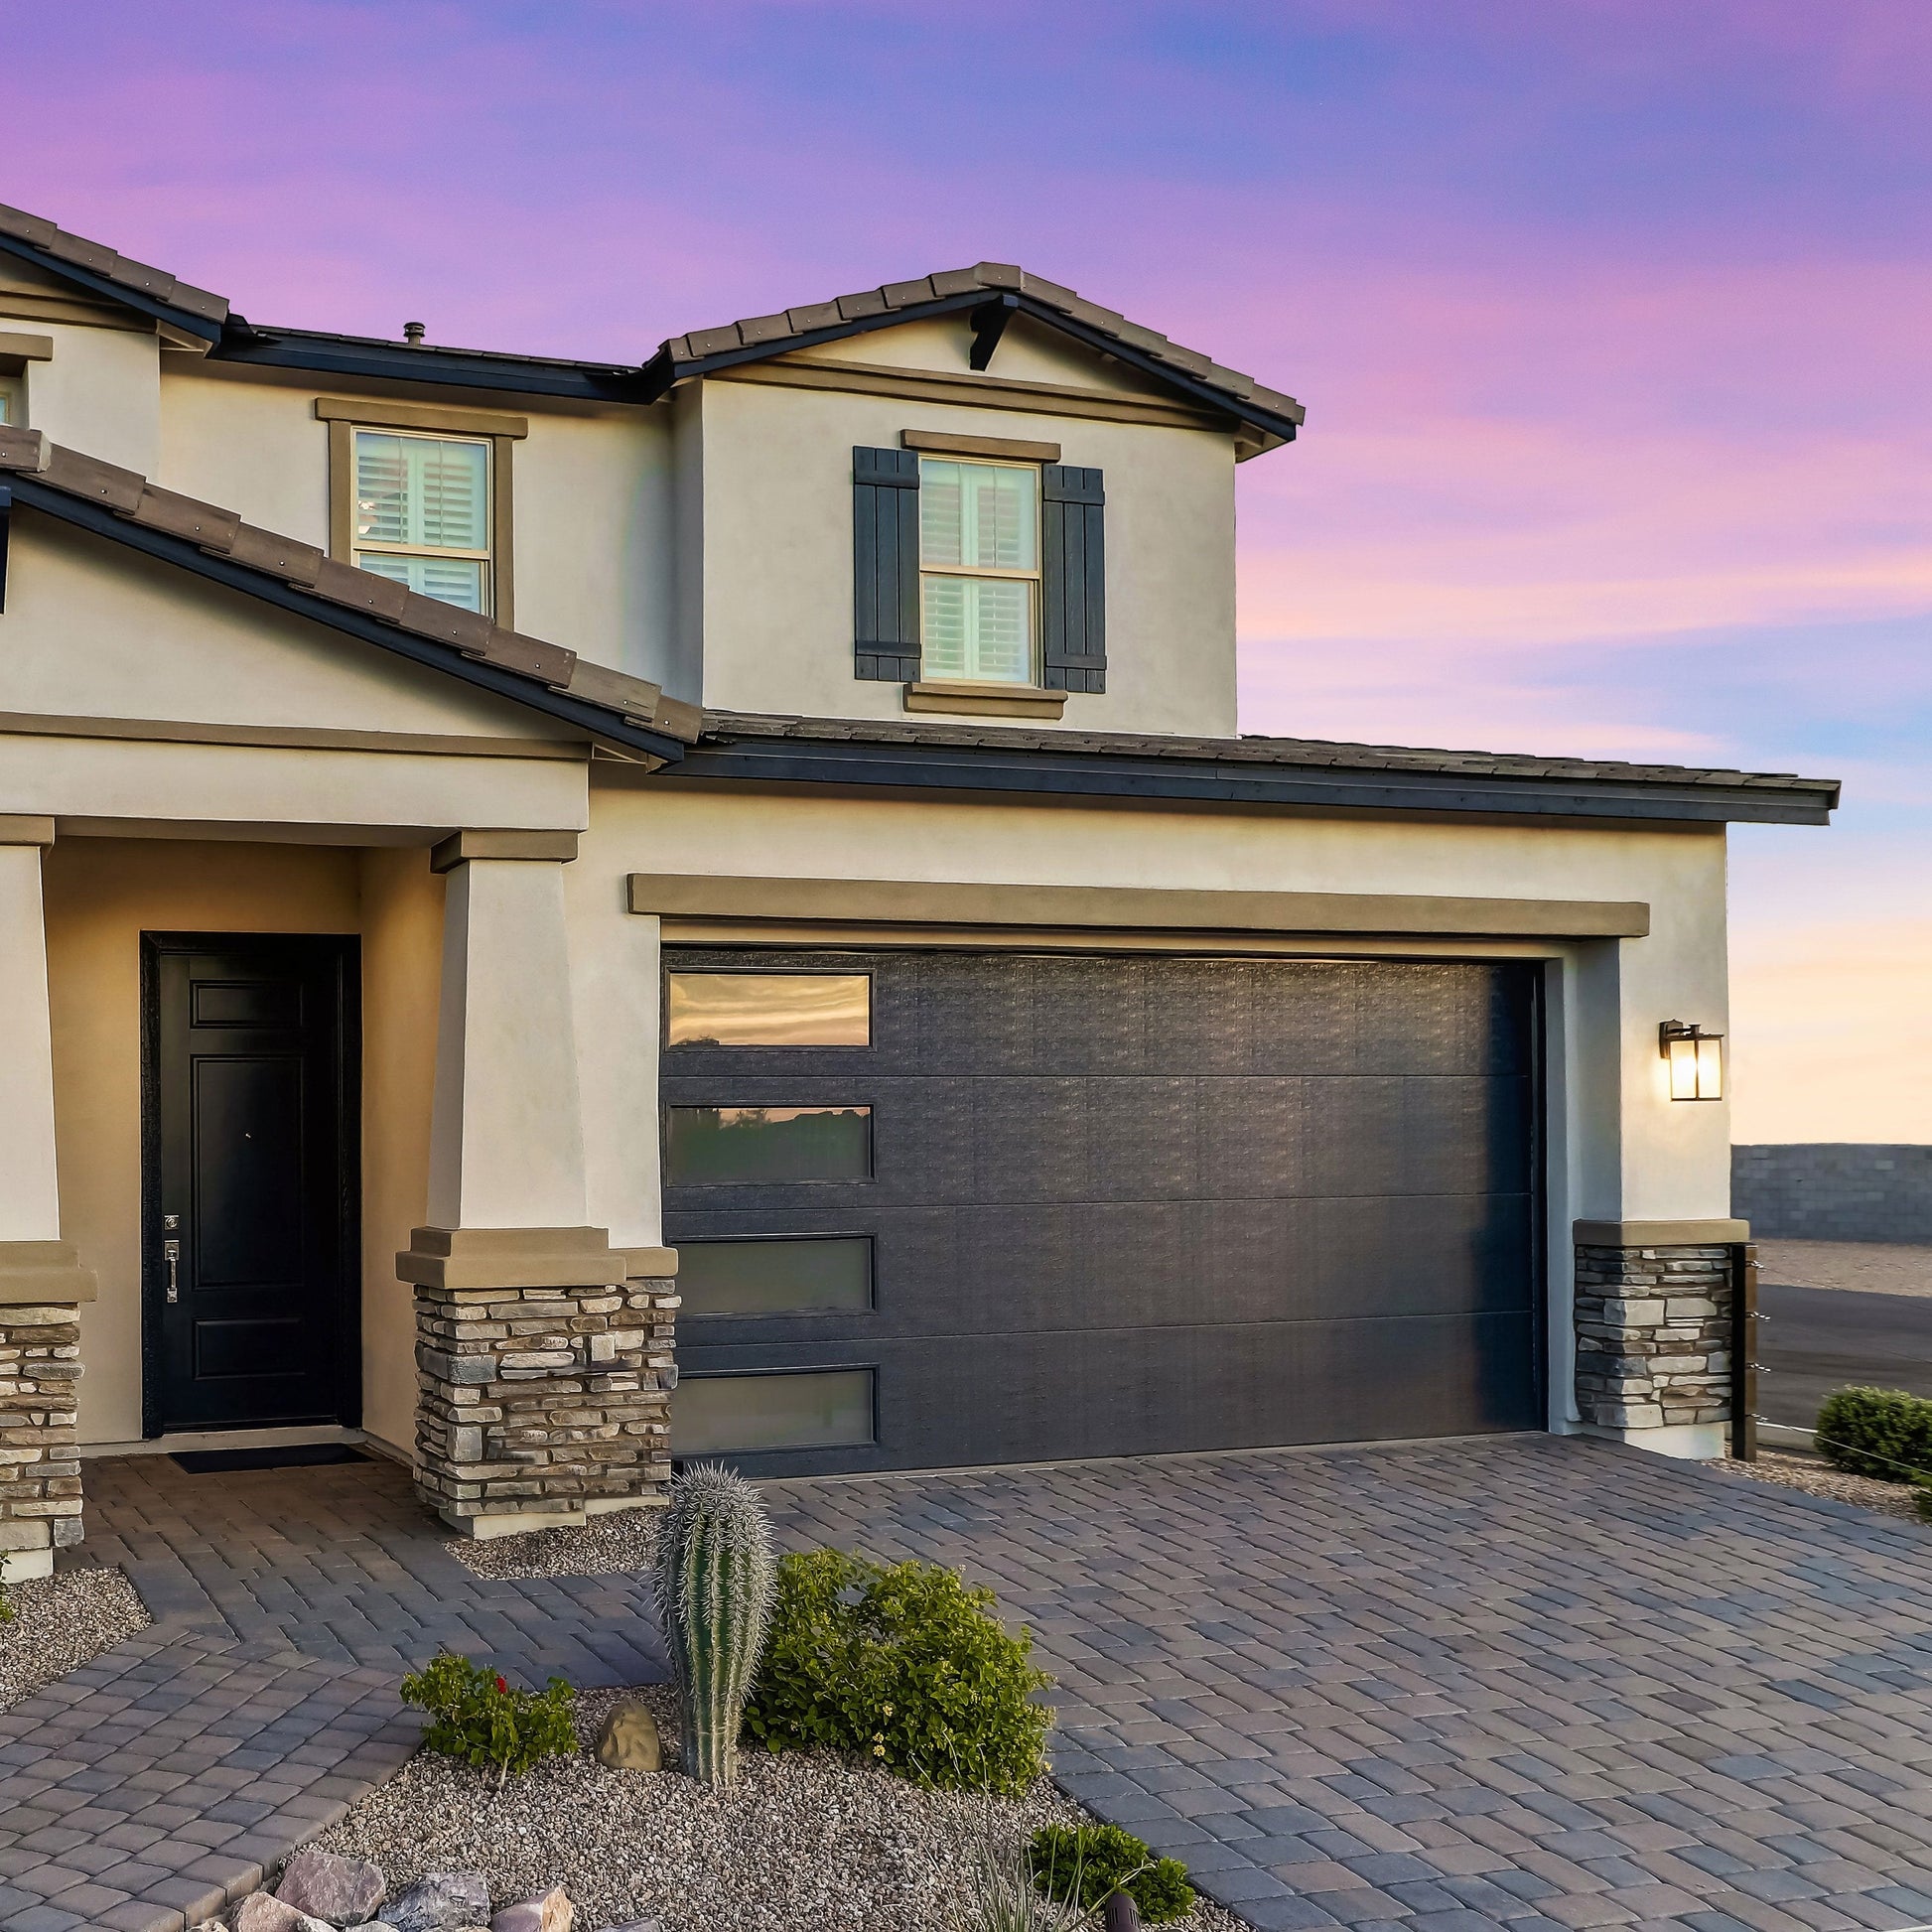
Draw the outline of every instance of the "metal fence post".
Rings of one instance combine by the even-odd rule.
[[[1744,1242],[1731,1247],[1731,1378],[1729,1444],[1731,1457],[1749,1462],[1758,1458],[1758,1363],[1754,1346],[1758,1319],[1758,1264],[1756,1243]]]

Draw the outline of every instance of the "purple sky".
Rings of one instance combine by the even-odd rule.
[[[640,360],[665,335],[981,257],[1019,261],[1302,397],[1311,412],[1304,441],[1241,472],[1244,728],[1306,735],[1607,754],[1841,774],[1851,801],[1833,833],[1744,830],[1733,866],[1737,1137],[1932,1140],[1932,6],[1912,0],[1283,0],[1268,4],[790,4],[149,5],[79,0],[12,20],[3,198],[225,293],[252,319],[392,335],[418,317],[441,342]]]

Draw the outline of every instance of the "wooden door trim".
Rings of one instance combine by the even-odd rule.
[[[141,1359],[142,1438],[151,1441],[165,1434],[161,1407],[162,1325],[160,1084],[160,985],[162,960],[174,954],[245,949],[258,944],[303,947],[330,964],[336,992],[341,1048],[336,1069],[335,1120],[342,1155],[338,1195],[338,1317],[337,1404],[341,1426],[359,1429],[362,1409],[360,1173],[361,1025],[359,936],[352,934],[144,931],[140,936]]]

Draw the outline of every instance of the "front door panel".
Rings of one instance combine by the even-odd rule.
[[[146,1423],[148,1433],[355,1421],[357,1377],[353,1069],[355,941],[334,937],[151,937],[146,941],[149,1000]]]

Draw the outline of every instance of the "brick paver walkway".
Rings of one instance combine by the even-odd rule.
[[[351,1801],[396,1770],[415,1748],[421,1724],[398,1703],[398,1677],[448,1643],[534,1684],[556,1670],[582,1686],[644,1683],[665,1676],[641,1580],[629,1576],[494,1583],[478,1578],[448,1553],[440,1526],[413,1502],[405,1473],[383,1461],[251,1473],[187,1476],[166,1456],[87,1463],[87,1560],[123,1566],[156,1619],[150,1629],[0,1714],[0,1927],[6,1932],[180,1932],[258,1884],[262,1870],[341,1817]]]
[[[1695,1932],[1887,1932],[1932,1921],[1932,1535],[1902,1523],[1645,1454],[1575,1440],[1526,1437],[1424,1448],[1223,1456],[948,1476],[772,1485],[788,1543],[830,1543],[961,1564],[1032,1624],[1060,1683],[1056,1775],[1095,1810],[1189,1863],[1206,1890],[1259,1927],[1411,1932],[1583,1932],[1621,1926]]]

